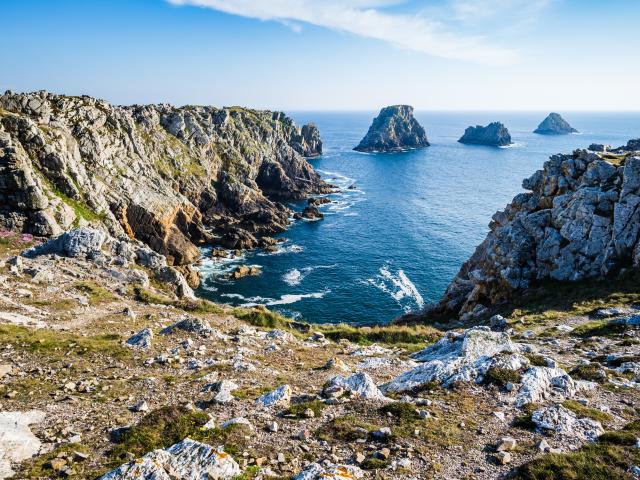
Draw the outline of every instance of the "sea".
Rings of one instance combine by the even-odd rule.
[[[517,193],[522,192],[522,180],[534,174],[553,153],[565,153],[597,143],[619,146],[640,135],[640,113],[609,113],[559,112],[580,133],[560,136],[537,135],[532,132],[549,112],[418,112],[414,115],[426,130],[431,147],[399,153],[360,153],[352,150],[366,133],[377,112],[288,112],[299,125],[313,121],[320,130],[324,145],[324,155],[309,161],[327,182],[340,187],[340,192],[328,196],[332,202],[320,207],[325,219],[317,221],[296,220],[281,237],[286,239],[273,254],[256,250],[231,259],[215,260],[205,248],[200,269],[203,279],[197,295],[224,304],[247,307],[264,305],[289,317],[314,323],[384,324],[405,313],[419,310],[429,303],[437,301],[461,266],[486,236],[492,215],[506,206]],[[504,148],[464,145],[456,142],[468,125],[485,125],[493,121],[502,121],[511,133],[513,145]],[[232,281],[224,277],[240,264],[260,266],[261,275]],[[289,203],[291,210],[301,211],[306,201]]]

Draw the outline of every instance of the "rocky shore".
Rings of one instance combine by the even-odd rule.
[[[6,93],[0,97],[0,227],[12,231],[42,236],[55,236],[77,225],[88,225],[102,229],[115,238],[138,240],[166,258],[168,265],[179,267],[197,284],[197,279],[190,267],[199,257],[198,245],[217,244],[234,250],[259,246],[260,238],[281,232],[287,227],[291,211],[279,201],[304,198],[311,194],[332,191],[304,158],[322,154],[322,144],[317,128],[311,124],[298,128],[284,113],[252,110],[238,107],[221,108],[192,106],[149,105],[115,106],[96,98],[55,95],[43,91],[24,94]]]
[[[588,279],[614,277],[640,264],[640,219],[637,207],[640,202],[640,142],[632,140],[612,153],[577,150],[570,154],[552,155],[542,169],[523,181],[523,188],[528,192],[518,194],[504,210],[495,213],[489,226],[490,232],[448,287],[441,301],[429,309],[429,314],[441,314],[452,317],[473,318],[488,314],[491,309],[543,281],[577,282]]]
[[[373,122],[365,136],[354,150],[364,152],[396,152],[430,146],[424,129],[413,116],[413,107],[406,105],[395,105],[383,108]]]

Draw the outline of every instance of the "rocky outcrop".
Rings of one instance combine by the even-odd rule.
[[[396,105],[383,108],[373,122],[365,136],[354,150],[364,152],[394,152],[430,146],[424,129],[413,116],[413,107],[406,105]]]
[[[427,315],[437,313],[452,316],[474,316],[487,314],[489,308],[542,280],[574,281],[611,275],[624,267],[640,265],[640,158],[630,153],[617,164],[610,163],[595,153],[579,150],[569,155],[553,155],[539,171],[523,182],[523,186],[528,192],[516,195],[507,207],[493,215],[489,233],[447,288],[439,304],[429,308]]]
[[[189,106],[178,108],[166,104],[154,105],[115,106],[91,97],[70,97],[41,92],[22,94],[7,92],[0,97],[0,228],[42,236],[57,235],[77,224],[100,226],[116,238],[125,235],[140,240],[165,257],[170,265],[186,265],[196,260],[199,254],[196,244],[219,243],[234,248],[255,247],[260,237],[286,229],[290,212],[278,199],[301,199],[312,193],[328,192],[329,188],[302,157],[320,154],[321,144],[317,129],[311,125],[299,129],[284,113],[244,109]]]
[[[7,411],[0,413],[0,479],[11,478],[15,473],[12,469],[12,464],[23,461],[37,454],[40,450],[41,446],[41,441],[31,432],[30,425],[42,422],[45,417],[45,413],[41,411],[33,410],[25,412]]]
[[[556,113],[550,113],[539,125],[534,132],[538,134],[553,135],[562,135],[566,134],[577,133],[578,131],[572,127],[567,121],[562,118],[560,114]]]
[[[489,146],[506,146],[512,143],[510,134],[507,128],[500,122],[493,122],[486,126],[471,126],[466,129],[463,135],[458,141],[464,144],[484,145]]]
[[[166,449],[160,449],[152,451],[141,458],[125,464],[102,476],[99,480],[141,480],[145,479],[168,480],[179,480],[212,478],[222,480],[234,478],[241,473],[239,466],[231,456],[221,451],[217,451],[210,446],[188,438]]]

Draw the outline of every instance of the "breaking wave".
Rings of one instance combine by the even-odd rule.
[[[379,269],[379,273],[373,278],[366,279],[365,283],[373,286],[392,297],[403,309],[406,312],[416,309],[420,309],[424,307],[425,303],[423,297],[402,269],[398,270],[394,273],[391,272],[388,264],[385,265]]]

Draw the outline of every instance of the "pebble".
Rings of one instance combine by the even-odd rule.
[[[512,459],[512,455],[508,452],[504,451],[499,451],[495,456],[496,459],[499,464],[504,465],[510,463]]]

